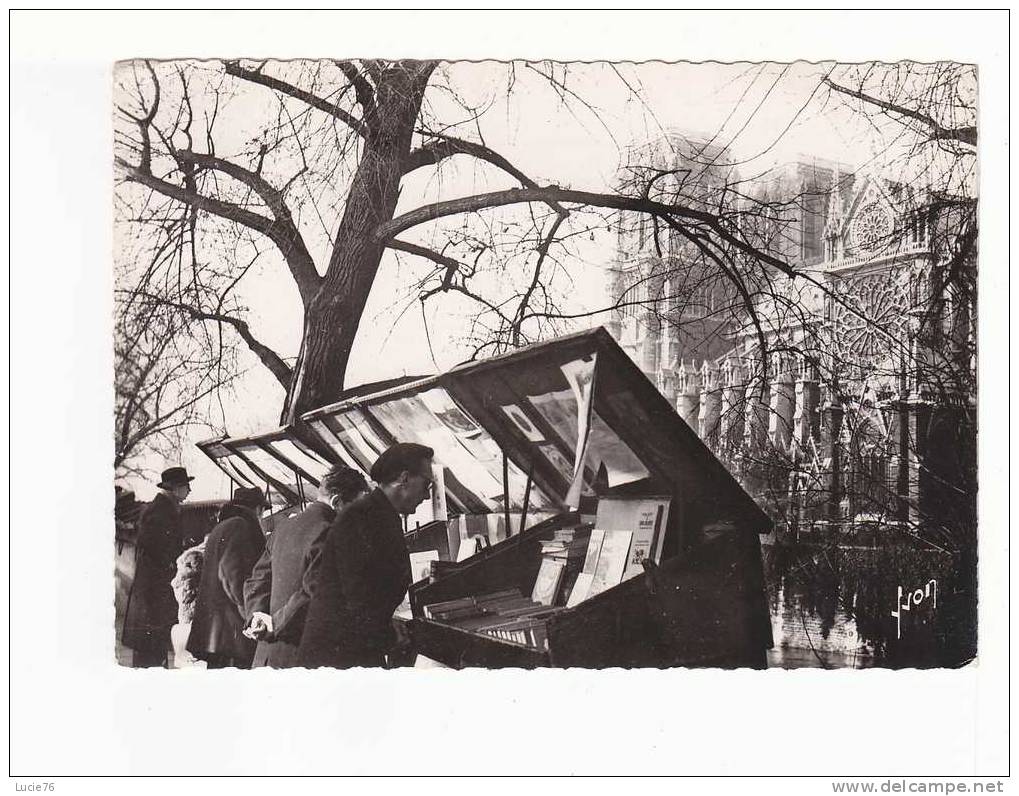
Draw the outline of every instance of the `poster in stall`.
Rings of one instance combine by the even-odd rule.
[[[444,470],[443,464],[433,462],[432,467],[432,483],[431,500],[432,516],[434,520],[448,521],[448,511],[446,499],[446,492]]]
[[[444,425],[458,436],[468,438],[478,437],[483,430],[461,409],[444,389],[433,389],[421,393],[419,397],[440,423]]]
[[[322,460],[318,455],[289,439],[283,438],[266,443],[272,448],[277,451],[280,455],[294,464],[314,479],[321,481],[330,468],[330,464]]]
[[[579,359],[563,364],[561,369],[574,394],[577,404],[577,426],[578,432],[577,445],[574,463],[574,475],[566,497],[566,504],[571,507],[578,507],[583,484],[583,477],[590,437],[590,427],[593,407],[592,402],[593,388],[597,355],[593,353],[589,359]]]
[[[555,468],[568,482],[572,482],[573,476],[573,464],[558,448],[555,443],[549,443],[539,446],[541,451],[545,458],[549,460]]]
[[[535,443],[543,443],[545,439],[541,432],[537,429],[521,408],[515,404],[509,404],[500,407],[506,416],[512,421],[514,425],[524,436],[529,441]]]
[[[475,436],[460,436],[439,419],[420,396],[407,396],[385,403],[372,405],[371,412],[395,438],[427,445],[435,451],[435,463],[441,463],[460,484],[491,510],[495,510],[503,491],[501,480],[492,474],[492,468],[470,450],[484,442],[485,436],[480,428]],[[466,416],[461,417],[454,412],[448,412],[447,417],[457,417],[462,430],[466,431]],[[433,390],[432,404],[441,398],[441,391]]]

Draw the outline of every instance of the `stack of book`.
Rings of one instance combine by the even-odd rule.
[[[519,589],[514,588],[477,596],[471,596],[425,605],[423,609],[426,618],[455,624],[459,620],[482,616],[497,612],[499,606],[507,602],[513,602],[523,598]]]
[[[560,596],[569,594],[577,577],[583,566],[592,529],[587,524],[556,530],[551,539],[543,541],[541,550],[542,560],[532,594],[532,599],[546,605],[559,605],[566,601]]]
[[[482,595],[462,598],[424,606],[425,617],[466,630],[480,633],[500,639],[541,649],[547,649],[546,619],[563,608],[545,605],[524,596],[518,588]]]
[[[606,498],[599,501],[595,530],[591,532],[584,564],[570,592],[566,605],[570,608],[643,572],[643,561],[650,559],[656,563],[660,562],[666,532],[670,502],[667,498],[617,499]]]
[[[552,539],[542,541],[542,555],[562,562],[567,565],[582,564],[585,556],[591,532],[591,525],[580,525],[573,527],[556,530]]]
[[[591,535],[581,573],[577,577],[566,606],[571,608],[583,601],[617,585],[624,579],[624,573],[633,535],[631,531],[607,531],[595,528]]]
[[[540,608],[538,612],[509,621],[498,623],[481,629],[481,633],[503,640],[536,648],[544,651],[548,649],[547,623],[547,614],[542,614]],[[543,611],[550,612],[555,612],[562,609],[545,606]]]

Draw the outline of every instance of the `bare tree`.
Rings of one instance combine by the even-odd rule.
[[[840,102],[870,125],[876,160],[893,174],[901,205],[915,208],[910,227],[883,230],[881,247],[902,248],[922,228],[935,255],[918,293],[911,273],[903,276],[892,317],[861,300],[857,284],[823,278],[813,267],[825,252],[802,250],[801,224],[825,225],[833,179],[837,193],[861,175],[820,173],[793,186],[769,186],[767,175],[737,171],[723,161],[723,148],[709,141],[688,158],[695,167],[679,169],[641,157],[613,194],[542,184],[487,145],[484,130],[494,96],[469,99],[457,82],[457,66],[430,62],[340,62],[128,63],[119,68],[118,152],[120,216],[139,238],[158,241],[166,255],[124,283],[148,301],[158,301],[206,330],[200,339],[250,347],[286,392],[283,421],[335,398],[343,388],[346,365],[369,293],[386,252],[429,265],[407,289],[413,303],[455,298],[476,308],[469,331],[477,354],[502,350],[555,331],[574,318],[560,303],[578,277],[579,244],[597,231],[634,225],[659,264],[593,314],[612,308],[640,314],[647,323],[687,331],[686,339],[714,338],[723,349],[744,338],[754,350],[743,350],[744,399],[756,391],[761,401],[777,369],[799,361],[817,376],[829,404],[849,409],[841,433],[863,440],[891,392],[934,391],[939,401],[972,392],[976,207],[974,179],[975,74],[956,64],[825,66],[807,105],[815,111]],[[264,342],[234,296],[256,263],[285,266],[304,320],[297,359],[280,355]],[[714,434],[764,472],[775,490],[788,493],[790,482],[845,482],[829,504],[845,499],[856,483],[830,468],[865,471],[864,461],[830,462],[821,452],[746,445],[747,435],[722,422]],[[548,90],[570,111],[599,124],[599,111],[575,91],[563,64],[505,64],[502,99],[518,91]],[[442,175],[452,162],[474,164],[489,191],[449,197]],[[841,345],[847,338],[846,327],[871,351],[863,360]],[[727,410],[747,417],[745,400]],[[861,381],[876,385],[870,394],[858,394]],[[604,67],[610,79],[622,79],[617,69]]]
[[[123,217],[142,229],[164,228],[168,217],[185,219],[168,247],[188,251],[186,280],[179,264],[146,272],[139,282],[146,292],[217,326],[231,325],[287,391],[282,416],[288,422],[306,410],[334,399],[343,389],[347,364],[365,305],[386,250],[424,259],[434,268],[419,284],[422,300],[454,292],[482,306],[481,345],[516,345],[560,316],[549,283],[570,278],[562,266],[571,241],[609,223],[606,213],[632,211],[654,217],[659,225],[693,236],[716,256],[736,254],[787,271],[787,263],[749,245],[736,225],[713,209],[654,199],[650,193],[603,193],[539,183],[486,144],[482,123],[492,102],[472,103],[456,86],[453,66],[431,61],[339,61],[327,62],[126,63],[118,71],[117,156]],[[300,349],[292,365],[236,320],[225,320],[218,302],[268,243],[286,267],[304,315]],[[539,86],[552,91],[566,111],[598,119],[598,111],[575,92],[562,64],[506,64],[504,94]],[[418,187],[454,158],[477,162],[490,180],[516,186],[444,199]],[[248,130],[224,129],[227,108],[257,102],[274,110]],[[510,274],[507,280],[495,282],[495,295],[481,294],[479,272]],[[413,182],[421,196],[416,206],[403,190]],[[441,230],[439,246],[424,238],[428,228]]]
[[[159,302],[144,302],[136,295],[119,301],[115,329],[115,439],[114,466],[118,477],[145,473],[144,454],[156,453],[168,460],[178,459],[183,440],[196,428],[219,430],[214,420],[218,393],[237,376],[231,353],[219,347],[196,344],[189,312],[180,312]]]

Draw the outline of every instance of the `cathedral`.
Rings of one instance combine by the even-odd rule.
[[[784,533],[802,534],[821,527],[851,529],[869,526],[902,531],[954,549],[974,543],[976,476],[975,203],[844,164],[804,158],[752,176],[742,175],[727,151],[708,140],[672,133],[628,150],[622,189],[711,211],[766,259],[712,244],[698,231],[665,230],[646,217],[621,215],[618,231],[618,252],[609,274],[615,310],[608,329],[700,437],[768,508]]]

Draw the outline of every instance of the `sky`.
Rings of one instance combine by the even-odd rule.
[[[566,104],[537,72],[550,66],[515,63],[512,72],[500,62],[443,64],[426,98],[429,110],[441,119],[460,119],[465,115],[441,87],[453,86],[466,103],[487,108],[477,127],[465,126],[459,134],[482,132],[485,142],[538,182],[594,191],[610,191],[618,175],[622,148],[656,138],[665,130],[677,130],[728,147],[742,177],[750,178],[780,163],[811,157],[856,165],[872,161],[878,148],[874,129],[862,124],[841,99],[832,100],[817,86],[832,64],[722,64],[712,63],[576,64],[551,67],[571,99]],[[347,385],[447,369],[469,354],[460,339],[473,310],[455,302],[438,302],[421,312],[407,283],[424,272],[420,263],[387,254],[364,313],[347,374]],[[280,258],[271,252],[257,263],[238,288],[254,333],[286,358],[296,355],[300,341],[300,305],[294,285]],[[276,428],[283,390],[253,356],[242,357],[244,372],[233,395],[226,395],[223,408],[229,435],[242,435]],[[427,202],[513,186],[512,180],[459,157],[439,172],[418,173],[405,180],[397,213]],[[244,85],[220,111],[216,153],[229,157],[260,129],[267,114],[274,114],[275,102],[268,89]],[[606,294],[605,267],[613,261],[614,238],[605,232],[585,241],[570,269],[576,280],[568,309],[583,310],[601,306]],[[190,443],[181,452],[180,462],[197,476],[193,499],[223,497],[229,481]],[[327,223],[304,224],[318,263],[325,261]],[[401,236],[442,249],[441,223]],[[132,478],[128,483],[143,500],[151,495],[152,486]],[[152,472],[179,463],[151,458],[146,463]],[[208,98],[199,94],[193,98],[197,112],[208,111]],[[219,74],[215,62],[204,65],[210,76]]]

